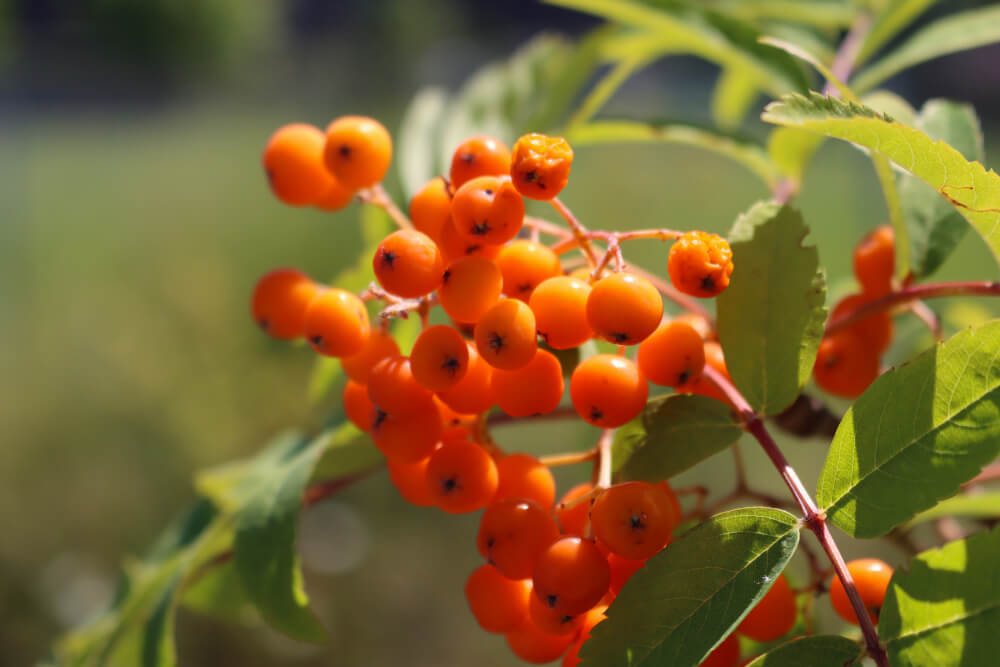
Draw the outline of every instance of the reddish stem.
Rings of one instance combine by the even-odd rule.
[[[595,266],[597,262],[597,258],[594,250],[587,235],[587,229],[579,221],[572,212],[557,196],[549,201],[553,207],[565,221],[572,231],[577,244],[580,247],[587,259],[588,263],[591,267]]]

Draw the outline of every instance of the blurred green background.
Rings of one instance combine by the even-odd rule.
[[[288,426],[317,427],[334,404],[309,406],[304,392],[313,356],[306,348],[269,341],[246,316],[255,277],[276,266],[294,265],[315,276],[330,276],[354,260],[359,241],[356,206],[336,215],[283,207],[270,194],[259,165],[260,150],[275,127],[299,119],[321,125],[344,112],[378,116],[394,131],[411,94],[427,83],[455,87],[480,64],[504,55],[541,30],[577,36],[595,23],[586,17],[529,2],[253,0],[0,0],[0,575],[0,665],[29,665],[44,656],[54,637],[87,619],[109,601],[122,557],[143,552],[163,525],[193,499],[193,471],[251,453]],[[501,638],[481,632],[466,609],[461,586],[479,560],[474,545],[476,516],[454,517],[405,505],[381,473],[304,514],[301,542],[308,589],[333,641],[326,648],[298,644],[259,626],[229,625],[186,611],[179,616],[178,639],[181,665],[513,665]],[[588,225],[599,228],[667,226],[725,231],[739,212],[767,194],[750,174],[716,156],[686,148],[633,146],[580,149],[565,199]],[[868,160],[858,151],[828,141],[809,172],[800,203],[828,271],[833,297],[850,291],[850,248],[863,232],[884,220],[885,210]],[[975,101],[986,126],[988,163],[1000,148],[1000,52],[993,47],[934,61],[891,82],[913,105],[938,95]],[[626,85],[607,111],[704,120],[715,69],[681,57],[652,66]],[[596,435],[589,427],[561,424],[497,432],[500,442],[541,454],[581,447]],[[971,233],[939,274],[940,279],[997,279],[1000,273],[979,238]],[[785,442],[807,485],[814,482],[824,452],[822,440]],[[677,484],[708,483],[725,492],[732,466],[720,456],[689,472]],[[995,305],[936,303],[952,328],[987,318]],[[929,342],[918,326],[903,319],[891,362],[900,361]],[[653,242],[626,249],[636,263],[663,272],[665,248]],[[773,470],[748,446],[748,461],[762,487],[781,490]],[[898,551],[844,540],[846,554],[881,553],[898,562]],[[589,470],[560,470],[560,488],[589,476]],[[745,130],[763,132],[755,120]]]

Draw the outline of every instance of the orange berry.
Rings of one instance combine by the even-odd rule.
[[[438,445],[442,434],[442,427],[436,406],[432,400],[417,401],[416,412],[402,416],[398,416],[377,410],[371,434],[374,443],[387,460],[394,463],[415,463],[430,456]]]
[[[533,593],[549,608],[570,616],[584,613],[599,602],[609,590],[610,580],[610,570],[606,559],[593,541],[576,536],[565,536],[550,545],[538,556],[533,573]]]
[[[654,332],[639,345],[636,359],[640,369],[650,381],[663,386],[682,387],[699,379],[702,373],[705,363],[704,343],[702,338],[696,330],[687,323],[675,320],[662,323]]]
[[[337,288],[330,288],[316,295],[305,312],[304,325],[304,335],[314,350],[323,355],[334,357],[345,357],[358,353],[364,346],[370,333],[370,324],[367,310],[363,302],[356,295]]]
[[[718,235],[700,231],[692,231],[684,234],[671,245],[668,257],[668,271],[671,281],[678,290],[691,296],[707,298],[716,296],[728,286],[733,269],[732,251],[727,241]]]
[[[349,379],[343,390],[342,401],[345,413],[349,420],[362,431],[368,432],[372,429],[376,416],[375,408],[369,399],[366,386]]]
[[[426,471],[427,484],[437,507],[449,513],[455,514],[472,512],[483,508],[488,504],[496,492],[498,481],[496,465],[488,453],[477,443],[461,440],[446,442],[431,455]]]
[[[503,275],[503,292],[506,296],[519,299],[527,303],[534,290],[542,281],[562,275],[562,268],[557,255],[549,248],[543,244],[528,240],[517,240],[503,247],[495,260]]]
[[[737,667],[740,663],[740,645],[736,633],[730,635],[725,639],[700,663],[699,667]]]
[[[432,391],[445,391],[455,386],[464,376],[468,368],[469,356],[467,343],[455,329],[446,325],[434,325],[423,330],[414,343],[410,358],[410,364],[414,379],[425,388]]]
[[[529,298],[529,305],[535,316],[538,333],[550,347],[558,350],[574,348],[590,340],[594,335],[587,314],[589,297],[593,288],[587,283],[570,277],[561,276],[545,280],[536,287]]]
[[[888,348],[892,338],[893,332],[892,320],[887,312],[882,311],[868,317],[851,325],[850,328],[853,330],[880,354]],[[854,294],[846,297],[836,304],[831,315],[832,321],[851,312],[872,301],[872,297],[867,294]]]
[[[370,371],[373,366],[386,357],[399,355],[400,351],[395,339],[389,334],[377,329],[372,329],[362,349],[353,355],[341,358],[342,369],[349,378],[361,384],[367,384]]]
[[[494,502],[510,498],[530,499],[543,508],[552,508],[555,496],[555,482],[551,471],[536,458],[527,454],[519,453],[503,457],[497,463],[499,482]]]
[[[501,299],[484,313],[475,326],[474,335],[478,351],[485,360],[493,367],[505,370],[515,370],[524,366],[533,359],[537,346],[537,338],[535,318],[531,310],[524,302],[514,299]]]
[[[637,365],[625,357],[609,354],[599,354],[580,362],[574,370],[571,378],[570,391],[573,405],[579,415],[590,424],[603,428],[615,428],[626,423],[639,415],[645,406],[648,395],[648,385],[645,377]]]
[[[663,489],[649,482],[633,481],[616,485],[603,492],[595,501],[591,510],[591,519],[595,537],[612,552],[632,560],[644,560],[655,554],[667,544],[679,520],[669,497]]]
[[[294,123],[279,128],[270,138],[263,152],[262,161],[272,191],[284,203],[294,206],[302,206],[316,203],[323,197],[334,182],[323,165],[323,149],[325,138],[322,131],[312,125],[301,123]]]
[[[511,155],[509,149],[501,142],[491,137],[485,136],[474,136],[464,141],[453,153],[449,176],[451,188],[456,191],[467,182],[475,178],[483,176],[496,176],[508,174],[510,170]]]
[[[564,389],[564,381],[559,361],[552,353],[539,348],[530,362],[521,368],[511,371],[497,369],[493,372],[491,384],[497,405],[506,413],[513,417],[523,417],[551,412],[559,405]]]
[[[452,262],[444,273],[442,283],[438,290],[438,297],[442,307],[449,316],[460,322],[467,323],[475,323],[500,297],[502,286],[502,275],[494,262],[482,257],[468,256]]]
[[[855,275],[862,287],[862,292],[870,299],[878,298],[887,294],[892,290],[892,279],[895,268],[894,263],[895,253],[893,228],[887,224],[878,227],[862,239],[855,248],[853,256],[853,265]]]
[[[345,186],[338,181],[328,172],[326,172],[329,178],[329,183],[324,193],[318,200],[314,202],[314,206],[320,210],[333,212],[341,210],[351,203],[355,195],[355,191]]]
[[[551,662],[559,658],[573,641],[573,634],[554,635],[541,631],[534,623],[529,621],[517,629],[506,634],[505,637],[508,645],[514,654],[523,661],[535,664],[543,664]]]
[[[276,269],[262,276],[255,285],[251,300],[251,312],[253,319],[263,331],[274,338],[283,339],[293,339],[304,335],[305,313],[310,303],[320,291],[320,287],[303,273],[294,269]]]
[[[845,563],[873,623],[877,626],[880,611],[894,571],[892,567],[879,559],[867,558],[852,561]],[[854,625],[858,625],[858,621],[843,585],[838,577],[834,576],[830,586],[830,600],[835,611],[841,618]]]
[[[783,573],[775,581],[773,585],[742,621],[737,628],[737,632],[749,638],[759,642],[766,642],[773,641],[787,634],[794,627],[797,615],[797,609],[795,595]]]
[[[712,322],[706,317],[697,313],[689,312],[674,317],[672,321],[686,323],[692,327],[701,337],[705,341],[713,341],[716,337],[716,333]]]
[[[451,216],[451,195],[443,178],[436,177],[424,185],[414,196],[411,200],[409,208],[410,219],[417,230],[425,234],[436,242],[440,239],[442,230],[446,224],[450,224]]]
[[[478,567],[469,577],[465,585],[465,595],[471,610],[479,625],[489,633],[504,633],[516,630],[528,620],[531,594],[531,584],[529,579],[515,580],[506,578],[489,564]]]
[[[440,236],[437,241],[447,265],[463,257],[476,256],[494,260],[499,254],[503,246],[488,244],[478,240],[468,239],[458,232],[450,217],[448,222],[442,226]]]
[[[568,615],[558,610],[549,607],[536,596],[531,594],[529,604],[529,617],[536,627],[544,632],[555,635],[575,635],[583,623],[583,614]]]
[[[487,244],[500,245],[514,238],[522,226],[525,212],[523,199],[507,177],[483,176],[468,181],[457,190],[452,201],[451,211],[453,224],[458,232],[468,240]]]
[[[476,416],[472,414],[465,414],[457,412],[441,400],[439,396],[435,395],[434,400],[438,407],[441,417],[443,426],[447,429],[452,428],[467,428],[473,424]]]
[[[549,512],[530,500],[509,498],[489,505],[482,516],[477,536],[477,547],[480,554],[504,576],[511,579],[524,579],[532,576],[537,558],[548,546],[559,538],[559,529]]]
[[[371,187],[382,181],[388,169],[392,154],[392,143],[390,135],[384,126],[373,118],[354,116],[345,116],[334,120],[327,128],[323,157],[328,170],[345,186],[356,190]]]
[[[609,552],[607,558],[611,573],[610,584],[610,591],[616,596],[634,573],[643,567],[646,561],[645,559],[627,559],[613,552]]]
[[[426,474],[426,469],[431,456],[427,456],[413,463],[401,463],[390,461],[386,464],[391,482],[403,498],[411,504],[422,507],[433,507],[435,503],[427,483]]]
[[[404,298],[417,298],[430,293],[441,285],[444,260],[438,247],[431,238],[419,231],[404,229],[392,233],[381,242],[374,255],[373,266],[375,276],[381,286],[391,293]]]
[[[584,536],[589,518],[589,514],[592,501],[586,501],[578,503],[567,509],[562,507],[590,493],[594,487],[592,483],[580,483],[571,488],[560,500],[556,508],[556,515],[563,534],[571,535]]]
[[[590,633],[595,626],[606,618],[605,613],[607,609],[606,605],[600,604],[590,609],[583,616],[583,621],[578,633],[577,638],[564,655],[561,663],[562,667],[577,667],[582,660],[577,656],[582,646],[590,637]]]
[[[368,393],[373,404],[380,410],[399,417],[410,415],[425,408],[428,403],[433,403],[431,392],[421,385],[414,376],[410,359],[399,355],[394,355],[383,359],[374,365],[369,373],[368,384]]]
[[[573,151],[568,142],[562,137],[551,137],[540,134],[528,134],[519,138],[514,147],[510,170],[514,185],[521,194],[532,199],[541,200],[550,200],[557,196],[567,184],[573,157]]]
[[[864,392],[879,374],[879,352],[853,329],[847,329],[824,337],[819,346],[813,372],[814,379],[821,388],[829,393],[847,398],[855,398]]]
[[[724,403],[728,403],[726,395],[703,375],[700,378],[681,387],[681,391],[707,396]],[[726,378],[731,381],[725,362],[723,352],[720,344],[713,341],[704,343],[703,349],[706,365],[711,367]]]
[[[458,383],[448,390],[437,393],[440,400],[453,410],[461,414],[479,414],[491,408],[496,402],[492,386],[493,369],[479,354],[475,347],[467,343],[469,359],[466,373]]]
[[[587,301],[586,313],[590,326],[597,335],[610,342],[622,345],[637,344],[654,332],[660,323],[663,315],[663,303],[659,291],[646,279],[622,272],[608,275],[594,284]]]

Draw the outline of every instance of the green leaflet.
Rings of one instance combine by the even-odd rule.
[[[746,667],[846,667],[854,664],[862,657],[863,649],[859,644],[844,637],[836,635],[817,635],[792,640],[773,649],[755,659]]]
[[[448,98],[446,92],[437,87],[429,87],[417,92],[404,113],[396,141],[397,151],[396,161],[406,202],[410,200],[426,182],[443,173],[442,165],[438,163],[436,150],[442,113],[446,106]]]
[[[1000,321],[996,320],[980,328],[961,332],[901,367],[883,374],[849,409],[838,428],[818,482],[817,501],[836,525],[855,537],[877,537],[957,491],[960,484],[973,478],[985,464],[1000,455]]]
[[[711,109],[713,119],[717,125],[727,130],[737,129],[742,123],[750,106],[755,102],[758,93],[758,89],[752,75],[744,70],[733,68],[727,68],[722,71],[714,88]]]
[[[849,25],[857,11],[850,4],[837,0],[723,0],[713,3],[713,7],[730,15],[746,20],[762,20],[773,19],[823,28],[839,28]]]
[[[880,48],[906,27],[937,0],[888,0],[883,11],[879,13],[872,25],[871,29],[863,40],[856,59],[856,63],[863,63]]]
[[[794,553],[799,540],[799,521],[788,512],[767,508],[744,508],[716,515],[686,533],[648,561],[625,585],[606,613],[607,618],[596,626],[581,651],[582,667],[655,666],[690,667],[699,663],[739,622],[768,590]]]
[[[967,495],[963,494],[957,495],[942,501],[930,509],[919,514],[910,521],[907,525],[913,525],[945,517],[959,516],[977,518],[993,518],[1000,517],[1000,492],[984,492]]]

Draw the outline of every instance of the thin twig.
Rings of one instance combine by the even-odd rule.
[[[540,457],[538,462],[548,467],[553,467],[576,464],[591,461],[598,455],[597,449],[591,449],[581,452],[573,452],[549,455]]]
[[[579,221],[572,212],[557,196],[549,201],[553,207],[567,223],[573,233],[577,243],[583,252],[588,261],[588,264],[593,267],[597,262],[596,255],[589,238],[586,235],[587,229]]]
[[[909,311],[923,322],[930,332],[936,342],[941,342],[944,338],[940,320],[933,310],[922,301],[918,300],[910,303],[908,307]]]
[[[376,206],[384,211],[400,229],[412,229],[413,225],[406,215],[400,210],[381,184],[377,184],[370,189],[359,191],[358,197],[362,202]]]

